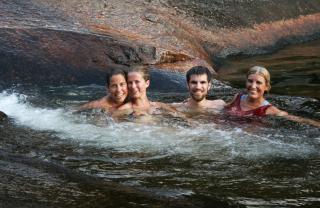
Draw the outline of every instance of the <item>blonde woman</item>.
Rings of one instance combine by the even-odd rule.
[[[236,95],[230,103],[226,105],[225,109],[229,114],[237,116],[263,116],[270,115],[279,116],[283,116],[291,120],[303,123],[305,123],[320,127],[320,122],[313,120],[290,115],[285,111],[280,110],[267,101],[264,97],[266,92],[270,91],[271,87],[270,80],[270,74],[266,68],[259,66],[255,66],[250,68],[247,74],[246,87],[246,93],[241,93]]]

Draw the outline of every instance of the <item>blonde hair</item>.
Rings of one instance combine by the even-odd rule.
[[[270,91],[271,87],[270,79],[270,75],[269,71],[265,68],[260,66],[254,66],[250,68],[247,73],[247,77],[248,79],[249,75],[254,74],[258,74],[264,78],[266,83],[267,89],[267,91]]]
[[[147,67],[148,66],[140,65],[133,65],[135,66],[131,66],[128,71],[128,75],[131,72],[137,72],[141,73],[144,80],[146,81],[150,80],[150,76],[149,71]]]

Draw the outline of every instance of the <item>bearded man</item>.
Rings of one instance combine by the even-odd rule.
[[[186,79],[190,97],[183,102],[174,104],[178,111],[182,111],[189,110],[196,111],[200,110],[201,111],[205,110],[214,111],[219,111],[223,110],[223,109],[226,104],[223,100],[219,99],[215,100],[207,100],[206,98],[210,89],[212,85],[211,82],[212,74],[208,68],[201,66],[195,66],[190,69],[186,74]]]

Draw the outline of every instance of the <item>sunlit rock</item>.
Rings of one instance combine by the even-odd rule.
[[[244,54],[255,54],[269,52],[285,45],[308,40],[319,37],[320,31],[320,2],[316,0],[305,1],[293,0],[289,3],[285,1],[268,0],[264,1],[223,1],[217,0],[209,1],[199,0],[174,1],[168,0],[155,1],[139,0],[132,1],[100,0],[33,0],[29,1],[0,1],[1,12],[0,21],[0,64],[1,80],[10,83],[28,82],[41,84],[82,83],[93,83],[104,84],[104,73],[111,68],[126,68],[133,64],[141,64],[150,65],[160,73],[164,71],[184,72],[194,65],[205,65],[212,69],[217,68],[216,61],[229,55]]]

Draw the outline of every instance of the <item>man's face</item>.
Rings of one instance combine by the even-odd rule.
[[[189,92],[192,99],[198,102],[199,102],[206,98],[206,97],[211,86],[211,83],[208,82],[206,74],[202,74],[200,75],[191,75],[188,84]]]

